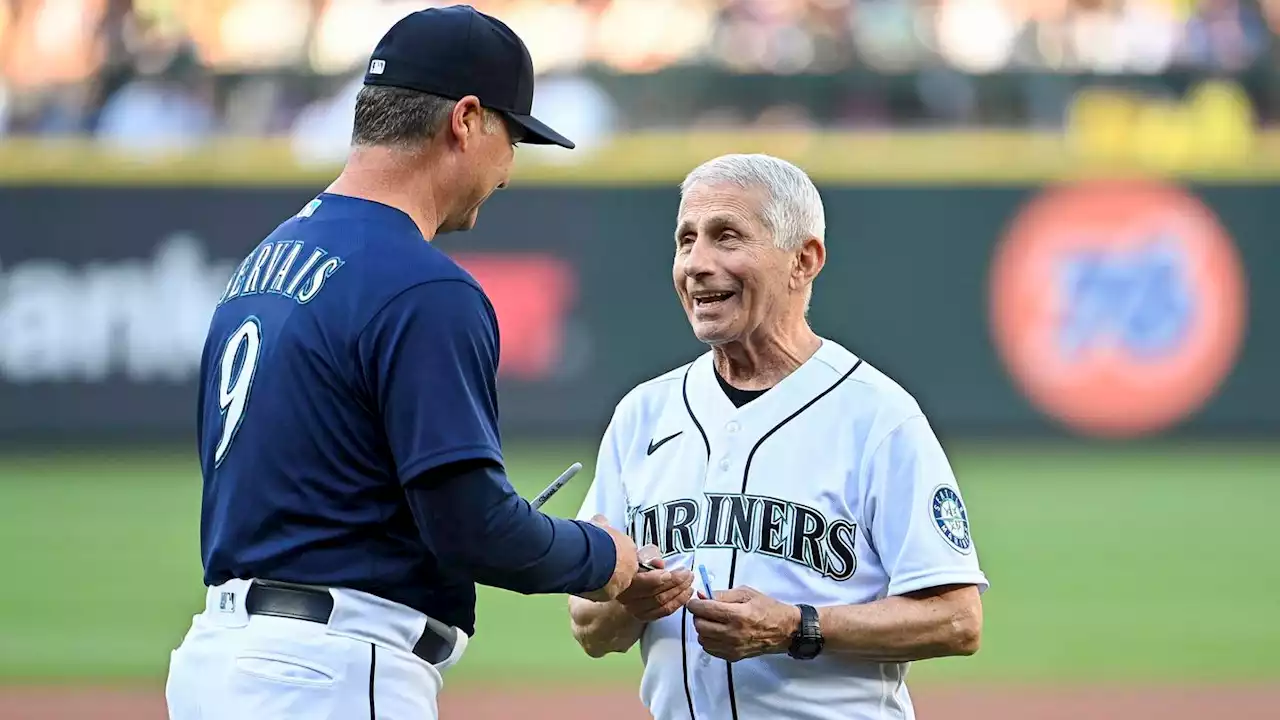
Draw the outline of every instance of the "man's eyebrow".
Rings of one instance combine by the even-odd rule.
[[[739,223],[739,219],[732,215],[726,214],[716,214],[705,219],[704,223],[711,228],[720,229],[726,227],[737,227]]]
[[[716,214],[702,219],[702,224],[710,229],[715,230],[722,229],[726,227],[738,227],[740,222],[738,218],[729,214]],[[684,220],[679,223],[675,235],[677,240],[683,235],[696,229],[696,224],[688,220]]]

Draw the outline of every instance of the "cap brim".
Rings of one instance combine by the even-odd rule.
[[[574,149],[576,144],[530,115],[523,115],[511,113],[507,113],[507,117],[524,129],[524,137],[520,142],[525,144],[548,145],[557,145],[569,149]]]

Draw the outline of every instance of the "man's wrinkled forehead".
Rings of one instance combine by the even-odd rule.
[[[678,211],[676,237],[699,231],[716,232],[727,228],[744,229],[751,224],[760,201],[757,193],[732,186],[719,186],[711,187],[699,185],[689,189],[682,198]]]

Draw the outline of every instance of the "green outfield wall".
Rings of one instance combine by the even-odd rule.
[[[569,168],[537,158],[484,208],[474,232],[439,237],[438,244],[473,272],[494,299],[502,334],[501,400],[504,432],[594,437],[627,389],[701,353],[672,292],[671,263],[679,177],[699,159],[734,149],[774,151],[812,168],[827,208],[827,263],[818,280],[810,318],[819,333],[842,343],[908,386],[945,435],[1082,436],[1122,439],[1157,436],[1274,436],[1280,429],[1280,241],[1280,164],[1274,138],[1255,138],[1248,159],[1199,159],[1174,172],[1135,162],[1095,162],[1050,136],[985,134],[959,143],[953,136],[893,137],[880,144],[865,136],[700,137],[699,144],[672,149],[658,136],[625,139]],[[68,438],[147,442],[191,438],[196,375],[208,316],[234,267],[267,233],[324,188],[334,168],[303,168],[286,160],[279,146],[241,146],[141,164],[83,148],[8,144],[0,152],[0,440],[23,443]]]

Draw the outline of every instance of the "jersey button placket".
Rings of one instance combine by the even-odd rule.
[[[706,479],[706,491],[718,493],[732,493],[738,489],[739,483],[733,476],[736,467],[734,458],[741,431],[741,426],[738,420],[728,420],[719,426],[720,430],[710,440],[710,471]]]
[[[725,424],[726,436],[720,444],[723,448],[724,452],[718,463],[718,467],[722,474],[728,474],[732,467],[732,462],[731,458],[733,441],[734,437],[740,430],[740,425],[736,420],[732,420]]]
[[[696,717],[700,720],[718,717],[727,687],[724,682],[722,664],[704,651],[698,641],[696,633],[690,628],[687,650],[696,659],[689,667],[695,687],[693,692]],[[704,488],[705,492],[724,494],[737,492],[740,482],[734,475],[734,454],[741,427],[739,421],[731,420],[719,425],[720,431],[711,434],[709,466]],[[728,568],[721,569],[719,551],[706,551],[701,557],[694,556],[693,569],[700,562],[706,563],[716,589],[722,589]]]

